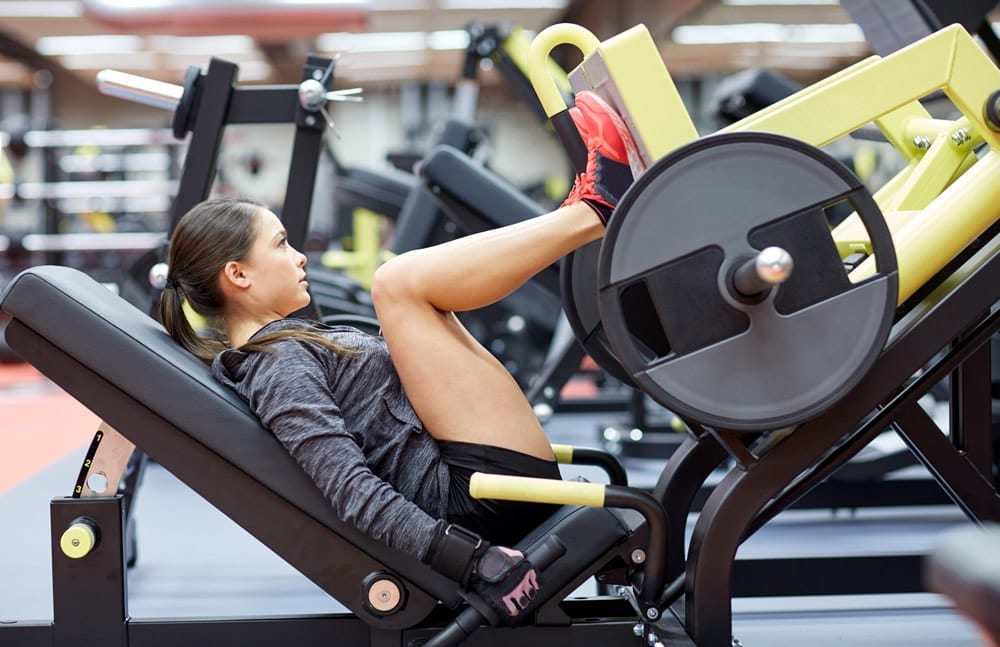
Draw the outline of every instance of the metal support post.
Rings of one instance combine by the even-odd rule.
[[[123,537],[124,517],[123,496],[78,498],[57,498],[52,500],[50,508],[51,523],[53,597],[53,647],[76,647],[80,645],[100,645],[104,647],[125,647],[127,643],[127,602]]]

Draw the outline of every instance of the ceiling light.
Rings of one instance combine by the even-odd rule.
[[[443,10],[464,10],[468,11],[483,10],[505,10],[526,9],[549,10],[560,10],[566,8],[567,0],[439,0],[438,5]]]
[[[670,37],[675,43],[684,45],[705,44],[722,44],[764,42],[787,43],[828,43],[865,42],[865,37],[859,26],[853,23],[835,24],[804,24],[747,23],[726,25],[682,25],[675,28]]]
[[[435,50],[462,50],[469,46],[470,39],[468,31],[464,30],[441,30],[432,32],[427,35],[427,43],[429,48]]]
[[[344,32],[320,34],[317,38],[315,44],[320,51],[341,53],[392,52],[413,52],[427,49],[442,50],[458,50],[465,49],[470,41],[466,30],[442,30],[433,32],[378,32],[358,33]]]
[[[155,54],[148,52],[135,52],[126,57],[116,54],[109,53],[91,54],[72,54],[62,55],[59,60],[64,68],[76,70],[97,70],[111,68],[122,70],[142,71],[157,70],[161,67]]]
[[[139,36],[127,35],[112,35],[48,36],[39,38],[35,44],[35,48],[40,54],[48,56],[87,54],[121,54],[137,52],[142,49],[142,40]]]
[[[341,52],[377,52],[400,51],[418,51],[426,48],[427,33],[423,32],[385,32],[357,33],[341,32],[339,33],[327,33],[319,35],[315,42],[317,48],[322,51]]]
[[[52,0],[46,1],[35,0],[24,2],[14,2],[8,1],[0,2],[0,17],[35,18],[79,18],[82,14],[82,9],[80,3],[75,1]]]
[[[775,6],[780,5],[784,6],[791,5],[808,5],[815,6],[838,5],[840,4],[839,0],[722,0],[722,4],[733,6]]]
[[[206,56],[221,56],[251,53],[257,51],[256,40],[246,35],[187,36],[156,35],[147,37],[147,44],[152,49],[169,52],[181,53],[185,55]]]
[[[370,53],[362,57],[352,57],[345,60],[342,68],[345,72],[349,71],[353,72],[368,71],[374,69],[382,69],[395,70],[406,67],[420,67],[426,65],[429,61],[429,57],[425,52],[409,53],[405,55],[394,52],[383,52],[379,53]]]

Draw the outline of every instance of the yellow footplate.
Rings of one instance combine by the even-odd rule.
[[[637,25],[601,43],[569,76],[573,91],[594,90],[616,108],[630,128],[645,166],[650,165],[665,154],[697,138],[698,134],[678,91],[650,34],[644,25]]]

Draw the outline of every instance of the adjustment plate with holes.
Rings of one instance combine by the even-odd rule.
[[[593,360],[610,375],[627,385],[634,386],[632,379],[628,373],[621,365],[611,349],[604,332],[597,304],[597,264],[601,243],[599,239],[576,250],[565,257],[560,268],[560,290],[563,309],[572,330],[578,340]]]
[[[882,350],[893,322],[898,290],[896,258],[889,229],[870,193],[847,168],[819,149],[779,134],[743,132],[707,136],[677,149],[648,169],[624,196],[606,232],[598,263],[599,311],[609,343],[621,366],[648,395],[670,410],[711,427],[749,431],[776,429],[804,422],[834,404],[860,380]],[[867,230],[877,272],[865,281],[851,282],[827,225],[827,210],[847,200]],[[734,271],[763,248],[777,246],[789,252],[795,266],[787,280],[755,299],[740,299],[731,282]]]

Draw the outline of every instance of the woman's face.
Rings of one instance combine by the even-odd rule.
[[[306,256],[294,249],[288,242],[285,229],[276,215],[263,207],[258,213],[258,231],[250,251],[243,261],[244,270],[252,282],[251,299],[262,308],[284,317],[308,305],[310,300],[304,267],[306,263]]]

